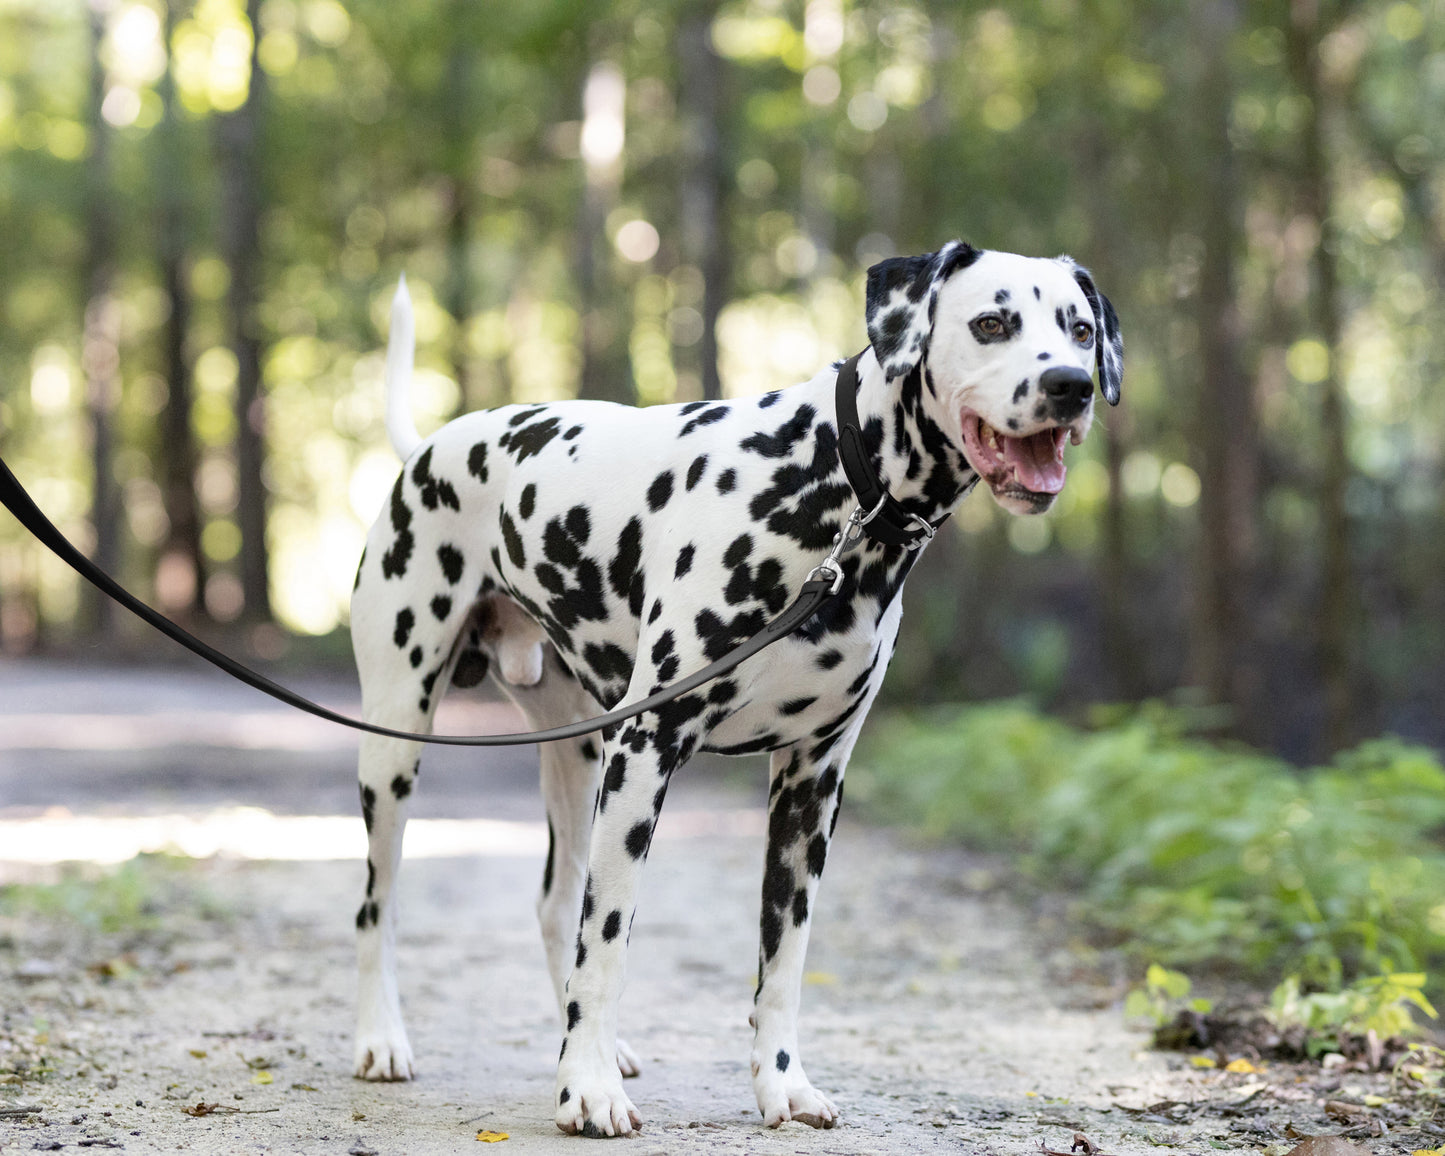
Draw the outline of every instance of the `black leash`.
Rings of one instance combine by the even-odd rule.
[[[843,577],[840,559],[866,534],[883,543],[917,548],[933,537],[935,526],[903,509],[877,479],[867,460],[856,402],[858,354],[841,366],[836,389],[840,454],[846,475],[860,502],[836,537],[828,557],[808,574],[796,599],[757,633],[709,665],[643,699],[593,718],[537,732],[480,736],[451,736],[402,731],[354,719],[315,703],[261,675],[203,641],[138,599],[81,553],[42,512],[6,464],[0,458],[0,501],[39,541],[95,587],[165,635],[238,680],[282,702],[323,719],[372,734],[437,745],[470,746],[506,746],[577,738],[653,710],[732,670],[753,655],[797,630],[840,588]]]

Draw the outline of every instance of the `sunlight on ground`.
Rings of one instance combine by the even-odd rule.
[[[220,857],[251,860],[309,860],[360,859],[366,856],[366,835],[359,816],[322,815],[314,816],[277,815],[261,808],[239,807],[214,810],[206,814],[121,817],[79,816],[57,807],[36,818],[0,820],[0,863],[50,864],[75,861],[104,864],[122,863],[141,853],[169,852],[192,858]],[[406,824],[405,855],[411,858],[479,856],[540,856],[546,853],[548,840],[546,823],[476,819],[457,820],[415,819]],[[663,815],[657,828],[657,839],[688,839],[705,836],[759,837],[766,828],[766,811],[759,809],[695,810]]]

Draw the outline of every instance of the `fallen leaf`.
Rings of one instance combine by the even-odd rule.
[[[803,982],[808,985],[823,986],[834,985],[838,984],[838,977],[832,973],[821,971],[809,971],[804,974]]]
[[[1190,1057],[1190,1062],[1193,1067],[1201,1069],[1213,1069],[1217,1067],[1216,1061],[1212,1057],[1201,1055],[1195,1055]]]
[[[1261,1070],[1246,1058],[1241,1057],[1233,1060],[1226,1064],[1224,1068],[1225,1072],[1252,1074],[1257,1073]]]
[[[509,1133],[483,1130],[477,1133],[476,1140],[481,1142],[492,1143],[509,1140]]]
[[[274,1078],[271,1072],[263,1069],[255,1072],[251,1078],[251,1083],[259,1085],[268,1085],[273,1083]]]
[[[1388,1102],[1387,1098],[1379,1095],[1366,1095],[1362,1097],[1363,1102],[1367,1107],[1376,1108],[1383,1106]]]
[[[197,1102],[194,1106],[183,1108],[184,1114],[195,1117],[204,1117],[210,1115],[218,1110],[220,1104],[214,1103]]]
[[[295,1090],[309,1092],[314,1092],[319,1090],[315,1087],[304,1083],[294,1082],[291,1086],[291,1090]]]
[[[1369,1156],[1370,1149],[1333,1135],[1322,1135],[1306,1139],[1290,1151],[1287,1156]]]
[[[208,1052],[203,1049],[190,1049],[188,1054],[197,1059],[202,1059],[207,1058]]]
[[[1434,1149],[1417,1149],[1412,1152],[1410,1156],[1445,1156],[1445,1145]]]

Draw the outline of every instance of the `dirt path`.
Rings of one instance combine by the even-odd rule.
[[[401,985],[421,1078],[407,1085],[367,1085],[349,1076],[354,987],[351,923],[363,877],[359,859],[213,859],[141,872],[140,915],[110,933],[31,916],[0,916],[0,1074],[0,1119],[0,1153],[86,1144],[137,1151],[446,1153],[471,1149],[479,1130],[508,1133],[507,1150],[578,1152],[551,1124],[551,1080],[560,1034],[532,909],[546,840],[525,760],[487,777],[441,758],[426,763],[418,803],[422,817],[451,816],[453,827],[415,826],[422,854],[402,871]],[[1145,1152],[1167,1136],[1115,1107],[1187,1098],[1199,1076],[1149,1052],[1093,988],[1064,981],[1069,960],[977,861],[959,853],[910,849],[898,836],[843,821],[823,884],[805,988],[802,1044],[810,1075],[843,1109],[841,1127],[817,1134],[802,1124],[762,1130],[746,1072],[762,861],[761,769],[748,787],[697,776],[676,783],[654,844],[633,936],[622,1026],[646,1067],[628,1089],[646,1119],[635,1152],[878,1153],[951,1151],[1029,1153],[1040,1139],[1066,1149],[1076,1128],[1111,1153]],[[187,679],[189,731],[165,731],[165,745],[85,750],[72,715],[117,719],[141,707],[104,686],[85,700],[51,694],[31,705],[6,695],[7,711],[51,716],[51,731],[33,726],[25,746],[0,743],[0,821],[36,815],[43,781],[55,802],[126,832],[137,815],[203,818],[229,803],[267,808],[251,821],[284,855],[328,855],[321,827],[287,826],[298,816],[349,815],[353,790],[348,750],[304,744],[238,752],[205,730],[237,706],[223,686],[206,695]],[[30,685],[23,670],[0,667],[0,696]],[[10,863],[0,842],[0,870],[13,878],[39,869]],[[143,703],[164,706],[169,686],[161,679]],[[218,792],[209,766],[222,766],[232,790]],[[8,1119],[5,1110],[29,1106],[40,1112]],[[66,815],[50,814],[63,841]]]

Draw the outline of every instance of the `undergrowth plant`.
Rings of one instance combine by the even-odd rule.
[[[1262,978],[1294,973],[1305,988],[1337,991],[1353,976],[1427,970],[1445,956],[1445,854],[1435,837],[1445,820],[1445,769],[1431,752],[1390,739],[1371,741],[1340,755],[1329,765],[1302,770],[1256,751],[1194,737],[1189,715],[1156,705],[1114,716],[1093,730],[1069,726],[1016,702],[895,714],[879,720],[850,770],[850,792],[878,817],[913,824],[932,836],[1015,853],[1025,871],[1078,889],[1080,915],[1139,958],[1175,967],[1230,965]]]

